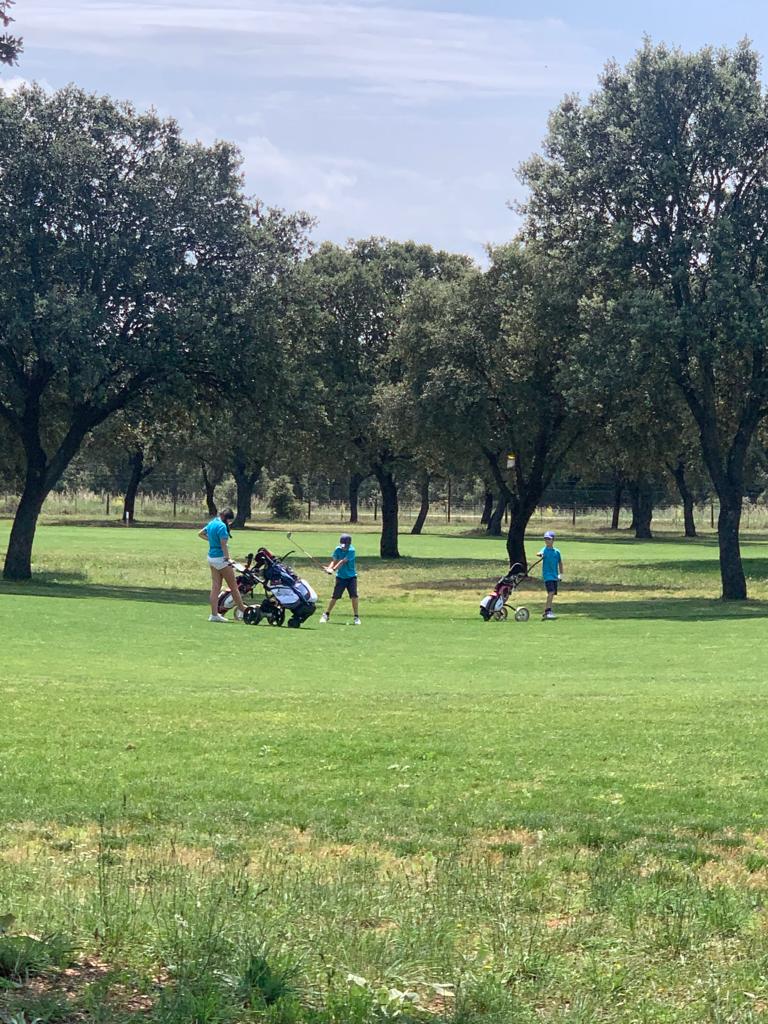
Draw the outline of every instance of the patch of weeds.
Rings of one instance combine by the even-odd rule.
[[[749,852],[744,859],[744,864],[748,872],[753,873],[765,869],[768,865],[768,855],[755,852]]]
[[[671,858],[685,864],[693,866],[700,866],[712,861],[721,859],[717,854],[711,853],[694,845],[688,844],[682,844],[675,846],[669,847],[664,850],[664,853]]]
[[[214,845],[214,855],[216,859],[224,863],[229,863],[243,860],[244,850],[242,844],[235,840],[223,840]]]
[[[490,973],[474,977],[466,978],[457,991],[455,1007],[450,1018],[453,1024],[508,1024],[513,1021],[522,1024],[538,1019],[532,1012],[526,1012],[525,1006],[509,985],[495,974]]]
[[[725,937],[731,937],[739,934],[744,928],[754,912],[755,908],[744,895],[725,887],[719,887],[708,892],[701,914],[703,921],[708,928]]]
[[[712,843],[725,849],[735,849],[743,847],[746,844],[744,838],[739,836],[722,836],[711,840]]]
[[[508,857],[519,857],[523,849],[523,844],[519,842],[501,842],[488,845],[489,850],[502,854]]]
[[[72,961],[73,949],[70,943],[60,934],[52,934],[38,938],[27,935],[15,935],[1,934],[0,939],[0,983],[4,980],[11,983],[25,983],[31,978],[68,965]]]
[[[0,1015],[0,1021],[4,1024],[15,1021],[22,1022],[39,1022],[39,1024],[64,1024],[72,1019],[73,1007],[67,997],[58,993],[45,993],[38,995],[32,995],[27,992],[23,996],[9,999],[7,1016]]]
[[[174,984],[163,988],[155,1009],[155,1018],[158,1024],[190,1024],[190,1022],[205,1022],[205,1024],[233,1024],[242,1019],[242,1009],[235,1005],[230,992],[220,984],[219,980],[206,973],[199,976],[176,979]]]
[[[232,979],[234,996],[240,1004],[253,1008],[270,1006],[295,993],[295,981],[299,972],[296,965],[269,961],[265,951],[250,954],[241,973],[236,978]]]
[[[612,908],[622,891],[632,880],[632,875],[625,864],[610,852],[603,852],[590,867],[589,874],[590,898],[590,905],[596,910],[607,910]]]
[[[609,846],[607,835],[600,827],[593,825],[586,825],[576,832],[576,844],[590,850],[602,850]]]

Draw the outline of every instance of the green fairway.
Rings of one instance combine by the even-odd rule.
[[[0,585],[1,661],[0,913],[11,910],[30,933],[60,930],[144,987],[148,1013],[158,1020],[416,1020],[743,1021],[763,1019],[768,938],[761,908],[768,889],[765,647],[768,545],[751,537],[743,549],[756,600],[734,607],[718,602],[717,548],[711,540],[635,542],[599,534],[559,538],[567,572],[553,623],[541,622],[542,584],[528,583],[520,598],[533,612],[529,623],[482,623],[477,604],[504,567],[503,542],[446,531],[403,539],[400,562],[380,563],[375,533],[357,533],[363,626],[352,628],[348,602],[342,601],[327,626],[314,617],[298,630],[207,623],[205,549],[192,530],[45,526],[38,533],[34,582]],[[217,982],[201,995],[190,981],[204,955],[236,971],[255,948],[293,977],[288,995],[268,1005],[257,998],[232,1017]],[[236,532],[235,554],[266,544],[279,553],[290,547],[283,530]],[[295,538],[326,559],[339,531],[302,529]],[[294,560],[326,599],[331,583],[302,557]],[[116,998],[112,1020],[136,1011],[109,992],[115,978],[105,974],[103,1004]],[[219,1009],[200,1011],[195,1000],[213,1000]],[[182,944],[179,915],[194,935]],[[161,971],[168,985],[149,983]]]

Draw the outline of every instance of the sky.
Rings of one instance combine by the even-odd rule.
[[[607,59],[627,62],[646,36],[691,50],[707,44],[731,46],[746,36],[768,57],[768,4],[731,0],[727,4],[687,0],[569,0],[238,0],[16,0],[14,31],[24,36],[25,48],[19,67],[0,71],[0,82],[6,90],[33,79],[52,89],[73,82],[88,90],[109,94],[178,119],[188,136],[207,143],[221,137],[235,142],[242,151],[247,191],[270,205],[309,212],[317,220],[314,237],[344,243],[348,238],[375,235],[419,241],[482,258],[485,246],[510,240],[520,222],[513,205],[525,196],[515,174],[521,162],[538,149],[546,131],[548,113],[568,92],[589,96]]]

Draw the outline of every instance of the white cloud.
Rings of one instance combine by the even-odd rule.
[[[429,100],[457,94],[554,95],[593,82],[596,53],[588,40],[560,20],[483,16],[343,2],[312,2],[308,0],[255,0],[251,3],[191,4],[186,0],[163,0],[127,3],[123,0],[86,0],[75,7],[66,0],[45,0],[24,11],[28,48],[37,45],[125,57],[138,48],[145,59],[152,50],[166,62],[183,66],[226,60],[230,68],[247,77],[357,82],[365,88],[411,99]]]
[[[19,76],[15,76],[17,77],[5,78],[0,77],[0,90],[7,94],[11,95],[24,86],[30,84],[28,80]]]

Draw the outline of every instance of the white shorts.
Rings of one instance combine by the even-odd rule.
[[[209,566],[214,569],[221,570],[227,567],[231,564],[227,558],[221,557],[214,557],[208,556],[208,562]]]

